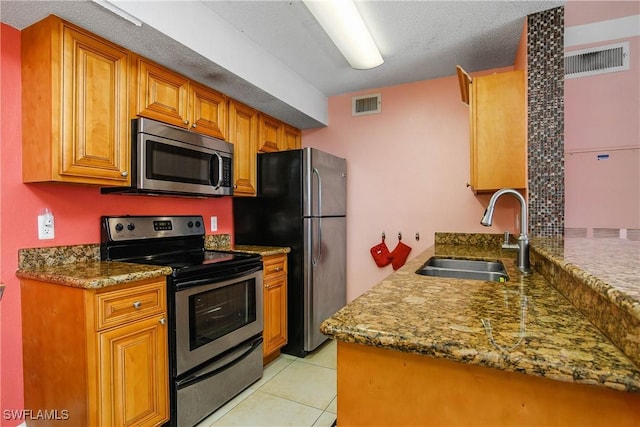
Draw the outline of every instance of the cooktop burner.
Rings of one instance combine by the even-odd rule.
[[[228,274],[234,270],[244,270],[255,265],[261,265],[261,255],[226,251],[204,250],[204,239],[205,231],[203,218],[199,216],[118,216],[116,217],[102,217],[101,259],[106,260],[168,266],[173,269],[172,276],[177,279],[196,279],[202,275]]]

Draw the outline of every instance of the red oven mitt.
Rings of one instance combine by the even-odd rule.
[[[399,241],[397,245],[389,255],[392,262],[393,269],[396,270],[403,266],[412,248],[400,241]]]
[[[370,250],[371,254],[376,264],[380,267],[386,266],[392,262],[391,258],[389,258],[390,252],[383,239],[382,242],[374,246]]]

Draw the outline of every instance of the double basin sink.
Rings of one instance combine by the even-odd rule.
[[[417,274],[429,276],[453,278],[489,281],[504,282],[510,280],[504,265],[501,261],[491,261],[464,259],[458,259],[435,257],[431,257],[427,262],[416,271]]]

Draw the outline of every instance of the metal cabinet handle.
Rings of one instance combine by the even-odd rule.
[[[165,325],[166,324],[166,320],[165,318],[161,318],[160,320],[159,318],[159,322],[161,325]]]
[[[189,120],[184,120],[183,124],[184,122],[184,125],[189,125]]]
[[[122,177],[127,177],[128,175],[128,171],[122,171],[121,174]]]
[[[196,128],[197,127],[196,123],[193,123],[192,126],[192,128]]]
[[[133,303],[133,307],[136,309],[139,309],[142,305],[143,304],[139,301],[137,301]]]
[[[274,271],[278,272],[282,271],[282,268],[280,267],[276,267],[275,266]]]

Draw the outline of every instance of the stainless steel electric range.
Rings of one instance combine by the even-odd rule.
[[[115,261],[170,266],[174,270],[167,280],[168,291],[169,355],[171,419],[169,424],[182,427],[195,425],[262,376],[262,338],[263,324],[262,263],[260,255],[204,250],[205,227],[202,216],[109,216],[101,218],[101,259]]]

